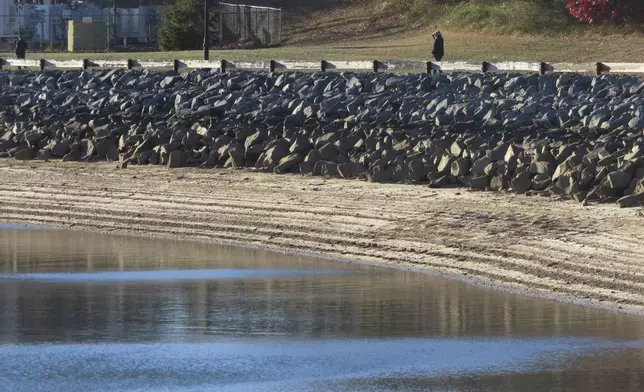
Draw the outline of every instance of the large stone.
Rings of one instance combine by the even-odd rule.
[[[261,144],[261,143],[265,141],[267,136],[264,132],[260,131],[256,131],[256,132],[246,137],[244,144],[246,150],[255,145]]]
[[[489,186],[491,190],[498,191],[505,189],[508,189],[510,186],[508,179],[504,176],[502,175],[498,175],[491,178]]]
[[[118,151],[117,147],[115,143],[111,142],[112,143],[108,143],[107,150],[104,157],[108,161],[117,161],[118,159]]]
[[[342,163],[337,166],[337,170],[340,177],[345,178],[356,178],[360,176],[365,173],[365,168],[360,165],[356,163],[352,162],[348,162],[346,163]]]
[[[297,135],[294,139],[290,147],[289,151],[292,153],[300,153],[304,154],[308,153],[311,148],[311,144],[309,142],[307,137],[303,135]]]
[[[53,156],[56,157],[61,158],[68,154],[69,153],[71,149],[72,139],[68,139],[63,141],[57,142],[53,142],[50,146],[50,150]]]
[[[30,147],[19,150],[15,153],[13,157],[17,160],[31,160],[36,158],[37,153],[35,149]]]
[[[324,145],[328,143],[332,144],[339,139],[339,134],[334,132],[328,132],[318,137],[315,142],[314,147],[318,149],[322,147]]]
[[[171,88],[178,82],[182,80],[183,79],[179,76],[169,76],[165,78],[160,82],[160,87],[167,89]]]
[[[490,182],[490,177],[486,175],[482,175],[484,176],[478,176],[470,178],[469,183],[470,188],[476,190],[484,190],[489,186]]]
[[[274,172],[278,174],[288,173],[294,171],[294,169],[298,168],[300,163],[303,159],[303,155],[299,153],[293,153],[281,159],[278,165],[274,168]]]
[[[338,168],[338,164],[334,162],[327,162],[325,166],[323,167],[322,174],[324,175],[332,178],[339,177]]]
[[[644,192],[641,192],[637,193],[633,193],[635,194],[625,196],[617,200],[617,204],[618,204],[620,208],[622,208],[638,206],[642,205],[642,203],[644,199]]]
[[[319,148],[318,152],[322,160],[333,162],[337,160],[338,154],[338,153],[335,147],[332,143],[327,143],[325,144]]]
[[[532,179],[531,189],[539,191],[544,190],[549,187],[552,182],[551,176],[548,174],[536,174]]]
[[[580,190],[579,184],[571,174],[565,174],[558,177],[555,181],[553,189],[558,190],[557,193],[569,195],[576,193]]]
[[[434,188],[438,188],[446,186],[450,184],[450,180],[448,176],[446,175],[439,175],[434,178],[429,178],[430,182],[428,187]]]
[[[184,155],[182,151],[178,150],[174,150],[169,154],[168,158],[167,167],[170,168],[176,168],[180,167],[184,165]]]
[[[453,161],[454,163],[455,158],[449,155],[443,155],[438,165],[437,170],[439,173],[446,174],[450,172],[452,164]]]
[[[631,184],[632,176],[626,172],[620,171],[615,171],[608,173],[606,177],[601,181],[601,185],[607,188],[614,190],[618,192],[622,192],[628,188]]]
[[[43,161],[48,161],[53,158],[53,155],[52,155],[50,150],[43,149],[38,151],[37,152],[36,159]]]
[[[533,174],[546,174],[550,176],[554,173],[556,169],[556,165],[554,163],[550,162],[543,161],[539,161],[531,164],[530,168],[530,172]]]
[[[491,177],[496,176],[499,171],[499,164],[496,162],[492,162],[486,166],[484,170],[484,174]]]
[[[380,166],[374,166],[367,171],[367,179],[372,182],[386,182],[390,181],[392,174],[392,170],[387,168],[383,168]]]
[[[228,155],[230,162],[230,167],[238,168],[243,167],[245,162],[244,145],[240,143],[234,142],[228,146]]]
[[[579,178],[579,186],[583,189],[587,189],[595,180],[597,176],[596,169],[593,167],[587,167],[583,169]]]
[[[564,175],[568,174],[573,171],[574,167],[571,162],[570,160],[566,160],[557,166],[552,176],[552,179],[556,181],[558,178]]]
[[[265,155],[264,164],[268,165],[277,166],[281,160],[289,154],[288,149],[282,144],[277,144],[266,151]]]
[[[504,156],[504,161],[508,162],[513,159],[512,158],[516,159],[523,150],[523,149],[515,145],[509,145]]]
[[[304,175],[312,175],[313,173],[313,166],[308,162],[301,162],[299,166],[300,173]]]
[[[12,140],[1,140],[0,143],[0,152],[2,152],[6,151],[15,147],[17,147],[17,144]]]
[[[511,186],[513,190],[517,193],[524,193],[531,189],[532,182],[530,172],[526,171],[518,174],[511,180]]]
[[[407,165],[409,180],[413,182],[418,182],[426,180],[427,176],[431,169],[430,164],[426,162],[421,158],[413,158],[407,162]]]
[[[322,161],[318,161],[313,165],[312,174],[312,175],[316,176],[323,175],[326,171],[326,165],[331,162]]]
[[[471,172],[474,174],[479,174],[481,175],[485,173],[485,169],[492,161],[487,157],[482,157],[474,162],[471,167]]]
[[[149,163],[150,152],[154,152],[152,151],[144,151],[133,155],[134,160],[140,165],[145,165]]]
[[[509,146],[505,145],[500,145],[495,147],[489,152],[488,157],[490,161],[494,162],[503,160],[506,154],[507,154],[507,150]]]
[[[83,158],[94,155],[95,151],[95,146],[93,142],[89,139],[84,139],[80,141],[79,146],[80,151],[79,152],[81,156]]]
[[[313,149],[305,156],[304,161],[304,162],[310,163],[312,167],[315,163],[322,160],[322,158],[318,152],[317,150]]]
[[[629,186],[625,191],[624,189],[624,195],[630,195],[636,193],[638,193],[644,191],[644,183],[641,179],[635,178],[633,178],[630,185]]]
[[[66,154],[66,155],[62,157],[62,161],[64,162],[79,161],[82,157],[79,146],[70,149],[70,152]]]
[[[160,146],[155,147],[159,156],[159,164],[165,165],[168,163],[169,157],[172,152],[177,150],[181,147],[181,143],[167,143]],[[212,150],[211,153],[211,158],[213,158],[213,166],[215,165],[219,158],[217,151]]]
[[[457,158],[461,156],[465,150],[465,145],[459,141],[455,141],[451,146],[450,148],[450,152],[452,156]]]
[[[467,158],[459,158],[452,162],[451,167],[451,175],[455,177],[463,176],[469,173],[470,167],[470,160]]]
[[[409,179],[409,173],[407,165],[406,165],[402,163],[398,163],[394,165],[393,166],[391,180],[392,182],[399,183],[403,183],[408,181]]]
[[[159,155],[156,151],[152,150],[151,150],[147,152],[147,163],[148,163],[152,165],[158,165],[160,160]]]
[[[100,158],[104,159],[108,153],[110,144],[115,145],[115,144],[112,140],[106,139],[107,140],[102,140],[97,142],[94,147],[97,157]]]

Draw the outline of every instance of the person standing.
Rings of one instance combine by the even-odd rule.
[[[442,35],[440,31],[437,31],[432,34],[434,41],[432,52],[432,54],[435,60],[438,64],[440,67],[440,63],[444,55],[444,41]]]
[[[17,42],[15,52],[17,60],[18,59],[25,59],[27,47],[27,42],[21,37],[23,36],[19,36],[19,38]]]

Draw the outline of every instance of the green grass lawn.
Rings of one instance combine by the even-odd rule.
[[[644,62],[644,35],[622,36],[575,36],[539,37],[469,33],[444,32],[446,51],[444,61],[467,60],[479,62],[484,60],[493,61],[506,60],[560,62]],[[431,36],[428,29],[412,34],[364,39],[353,39],[316,45],[310,44],[296,44],[264,49],[210,51],[211,60],[322,60],[428,60],[431,52],[430,45]],[[88,58],[93,59],[125,59],[130,58],[141,60],[201,59],[202,51],[182,52],[110,53],[28,53],[28,58],[34,59],[43,58],[55,60]]]

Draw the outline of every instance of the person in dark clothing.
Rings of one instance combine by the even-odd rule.
[[[25,59],[27,47],[27,42],[21,37],[20,36],[17,42],[15,52],[17,58],[20,59]]]
[[[435,61],[440,62],[444,55],[444,41],[442,35],[440,32],[441,31],[437,31],[432,34],[434,41],[433,47],[432,54],[435,60]]]

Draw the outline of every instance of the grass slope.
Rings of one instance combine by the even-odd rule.
[[[420,15],[414,16],[413,8],[403,13],[400,7],[426,0],[396,0],[398,5],[392,7],[393,0],[330,0],[316,10],[299,13],[291,11],[297,6],[307,4],[307,0],[285,0],[291,12],[283,27],[284,45],[274,48],[247,50],[211,51],[211,59],[244,60],[267,59],[284,60],[393,60],[397,59],[430,60],[431,33],[433,29],[440,28],[446,39],[446,61],[464,60],[475,61],[496,61],[500,60],[566,62],[592,62],[601,61],[624,62],[644,62],[644,35],[635,31],[604,26],[583,28],[572,25],[565,29],[544,29],[543,34],[510,34],[508,29],[538,12],[539,8],[529,8],[522,11],[517,6],[536,3],[526,0],[508,0],[502,4],[494,3],[486,8],[478,0],[452,7],[448,10],[443,6],[426,8]],[[27,58],[69,59],[120,59],[133,58],[143,60],[200,59],[202,51],[185,52],[119,53],[29,53]],[[536,23],[525,28],[534,30],[538,26],[550,21],[552,26],[562,27],[562,23],[569,23],[570,19],[555,18],[546,12]],[[450,19],[458,14],[462,15],[459,20]],[[425,14],[433,10],[437,12],[433,16]],[[514,14],[517,21],[508,20]],[[271,0],[263,0],[267,5]]]

